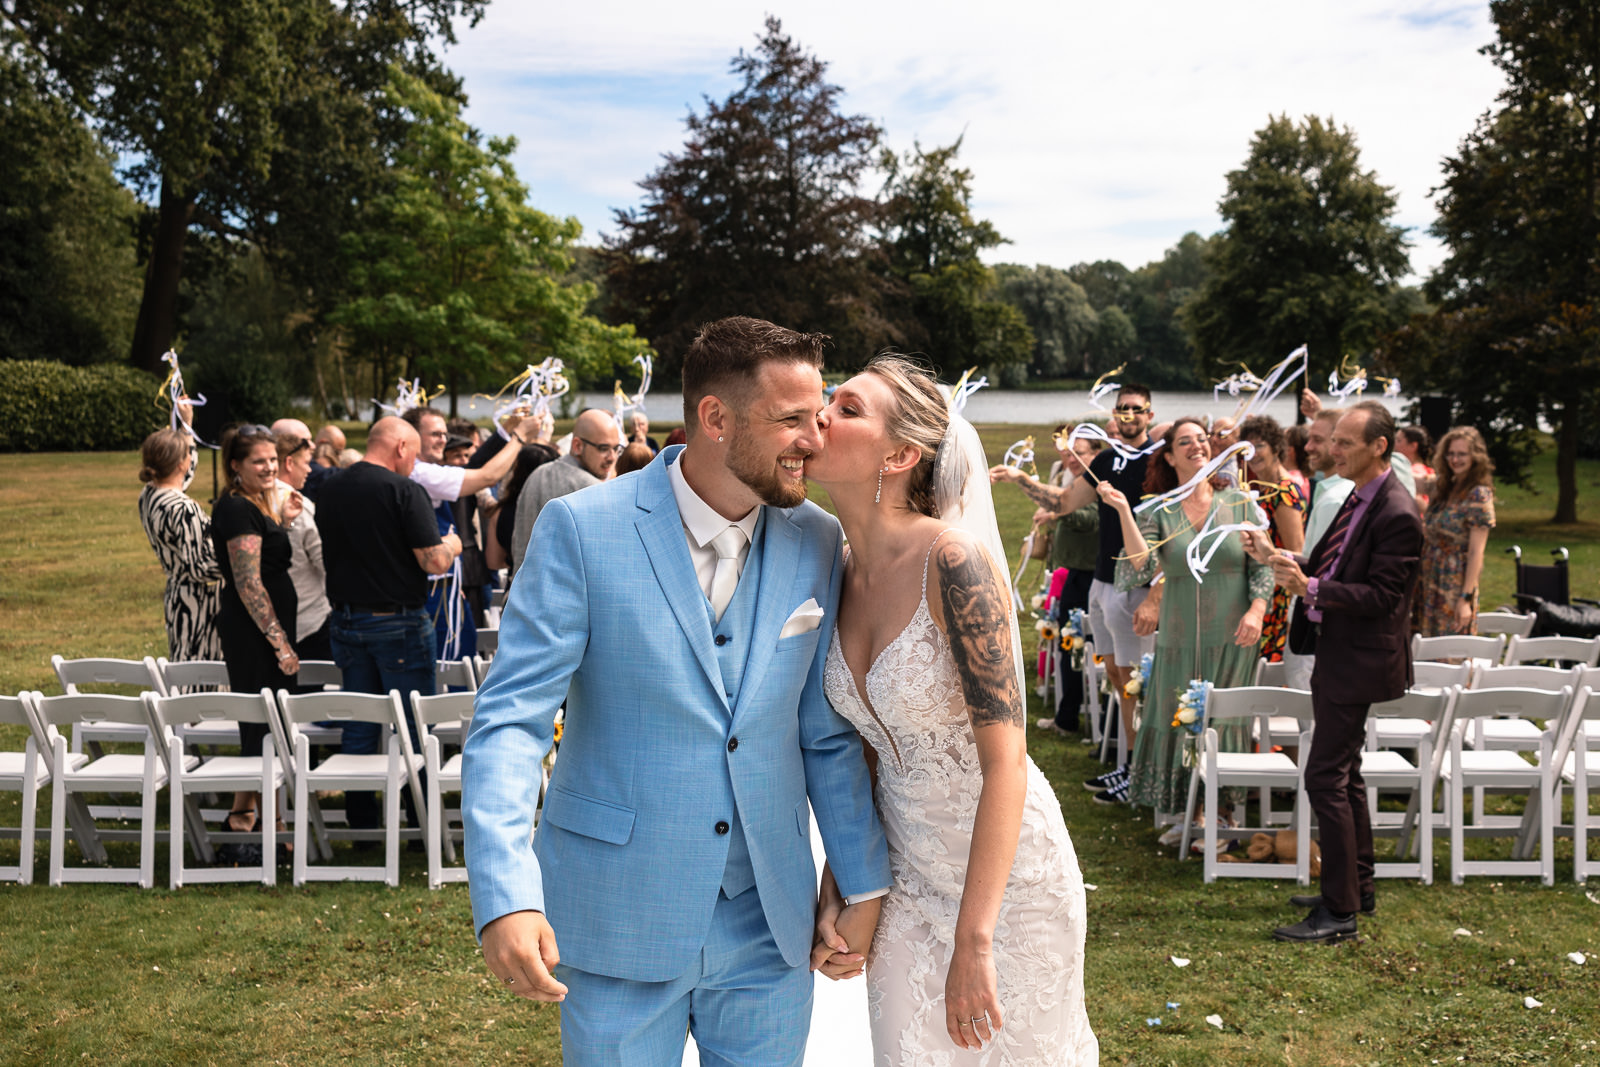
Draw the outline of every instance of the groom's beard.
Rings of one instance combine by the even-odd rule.
[[[782,472],[775,458],[757,453],[758,446],[747,436],[738,433],[728,451],[726,460],[728,468],[767,505],[793,509],[807,498],[807,482],[803,479],[791,479]]]

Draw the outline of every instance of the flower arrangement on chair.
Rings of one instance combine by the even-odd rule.
[[[1086,640],[1084,633],[1084,611],[1079,608],[1072,608],[1069,613],[1067,620],[1062,626],[1060,639],[1062,651],[1069,653],[1071,657],[1071,667],[1073,671],[1081,673],[1084,667],[1084,660]]]
[[[1178,706],[1171,723],[1174,728],[1183,727],[1186,731],[1183,753],[1183,765],[1190,768],[1194,765],[1196,753],[1196,739],[1203,726],[1207,683],[1200,679],[1193,679],[1179,699]]]

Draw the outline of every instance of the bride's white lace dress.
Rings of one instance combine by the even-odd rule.
[[[1042,772],[1028,759],[1026,797],[1019,843],[994,934],[994,955],[1004,1024],[995,1041],[981,1053],[958,1049],[946,1031],[943,995],[983,779],[958,671],[947,640],[932,620],[925,595],[905,630],[885,648],[866,673],[864,701],[834,635],[825,665],[825,693],[835,709],[850,721],[879,755],[876,798],[888,843],[893,879],[868,960],[866,980],[876,1067],[917,1067],[1097,1064],[1098,1044],[1085,1011],[1083,977],[1086,907],[1083,880],[1057,799]]]

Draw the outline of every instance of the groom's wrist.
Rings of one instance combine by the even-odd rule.
[[[844,905],[848,906],[879,898],[886,896],[889,891],[889,887],[885,887],[876,890],[843,897]]]

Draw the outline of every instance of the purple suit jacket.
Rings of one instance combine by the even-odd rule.
[[[1297,653],[1317,653],[1312,688],[1330,702],[1349,704],[1373,703],[1400,698],[1412,682],[1409,626],[1411,594],[1418,577],[1424,529],[1414,500],[1397,478],[1388,476],[1357,527],[1351,530],[1335,572],[1319,581],[1317,605],[1323,616],[1319,626],[1306,619],[1304,601],[1297,601],[1291,622],[1290,645]],[[1313,550],[1304,568],[1314,574],[1328,545],[1325,537]]]

